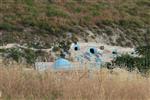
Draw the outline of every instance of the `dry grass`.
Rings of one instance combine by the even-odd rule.
[[[77,71],[69,72],[63,72],[55,73],[50,71],[44,72],[38,72],[33,70],[29,71],[23,70],[22,68],[16,67],[8,68],[0,67],[0,89],[1,99],[16,100],[70,100],[149,100],[150,98],[150,78],[146,78],[141,76],[141,75],[136,72],[128,72],[122,69],[116,69],[112,71],[114,72],[110,72],[110,70],[104,69],[97,71],[90,72],[90,74],[86,69],[82,72]]]

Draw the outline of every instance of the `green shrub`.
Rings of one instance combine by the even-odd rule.
[[[83,19],[86,23],[90,22],[92,18],[91,16],[84,16]]]
[[[28,47],[39,49],[43,48],[43,46],[38,42],[39,43],[34,42],[30,42],[29,44],[28,42]]]
[[[134,59],[135,58],[127,54],[126,54],[118,57],[117,58],[115,61],[115,64],[119,66],[126,66],[129,70],[133,70],[135,68],[134,63],[135,65]]]
[[[14,15],[8,14],[10,15],[5,15],[3,19],[6,21],[10,21],[15,20],[18,18],[16,17],[18,16]]]
[[[70,10],[74,10],[76,7],[75,5],[77,4],[74,2],[66,2],[64,6],[68,9]]]
[[[89,8],[90,14],[93,16],[99,16],[100,14],[100,10],[98,6],[97,5],[93,5],[93,6]]]
[[[48,12],[47,10],[47,16],[52,17],[56,17],[54,16],[59,17],[64,17],[65,18],[70,16],[67,14],[67,13],[60,9],[55,6],[51,5],[50,4],[47,8]]]
[[[22,19],[22,23],[23,25],[28,27],[29,26],[35,26],[36,24],[35,18],[34,20],[30,15],[30,17],[26,17]]]
[[[150,4],[150,1],[148,0],[140,0],[135,3],[139,6],[143,6],[141,7],[145,6],[148,6],[149,8]]]
[[[54,46],[53,48],[53,52],[57,52],[60,51],[60,47]]]
[[[28,14],[36,17],[38,14],[38,10],[40,10],[36,7],[37,6],[33,4],[37,1],[33,0],[25,0],[26,5],[27,5],[25,10],[26,10],[27,15]]]
[[[81,7],[78,7],[74,9],[74,12],[79,13],[83,10],[82,9]]]
[[[112,36],[113,34],[113,30],[110,29],[106,29],[105,31],[108,36]]]
[[[18,39],[17,40],[16,35],[13,34],[15,33],[6,32],[8,33],[6,33],[1,37],[0,42],[3,44],[7,43],[5,44],[9,43],[13,43],[17,41]]]
[[[52,30],[48,23],[43,21],[38,21],[37,20],[36,25],[39,29],[46,30],[50,32],[52,32]]]
[[[11,31],[17,28],[13,25],[9,23],[0,23],[0,30],[4,30]]]
[[[62,31],[61,27],[50,26],[52,25],[47,22],[43,21],[37,21],[35,25],[35,26],[39,28],[39,30],[37,30],[46,34],[52,34],[56,36],[60,36],[60,34],[58,34],[63,32],[63,29]]]
[[[26,49],[25,51],[24,49],[25,55],[24,56],[28,64],[32,64],[35,63],[37,56],[36,52],[32,50],[28,49]]]
[[[34,0],[24,0],[25,3],[29,6],[33,6],[34,2]]]
[[[28,9],[29,12],[28,13],[34,17],[38,16],[39,12],[38,14],[37,8],[33,7],[34,6],[29,6]]]
[[[109,7],[110,6],[106,3],[104,2],[101,2],[97,3],[89,7],[89,11],[91,12],[92,16],[98,16],[102,13],[99,13],[104,9]]]
[[[58,1],[52,0],[48,0],[49,3],[54,3]]]
[[[85,3],[86,0],[72,0],[79,3]]]
[[[131,8],[127,9],[127,11],[130,15],[134,15],[134,16],[138,15],[138,12],[136,6],[135,8]]]
[[[140,55],[145,56],[150,56],[150,46],[141,46],[136,48],[136,52]]]
[[[134,57],[130,55],[126,54],[127,55],[123,55],[119,57],[117,57],[117,59],[115,60],[115,64],[119,66],[126,66],[130,71],[136,68],[140,71],[140,72],[145,73],[150,70],[150,47],[144,46],[142,47],[140,47],[136,48],[136,53],[142,56],[140,57]]]
[[[7,49],[5,52],[9,55],[6,57],[11,58],[17,62],[19,62],[21,58],[23,55],[21,51],[19,49],[15,48],[10,48],[12,49]]]
[[[110,20],[102,20],[101,23],[102,24],[106,25],[111,26],[114,24],[114,21]]]
[[[19,63],[21,60],[21,58],[24,58],[28,64],[32,64],[35,63],[36,59],[37,59],[38,55],[35,51],[28,49],[14,48],[10,48],[12,49],[0,49],[0,51],[2,54],[2,56],[8,59],[10,59],[10,58]]]
[[[34,19],[31,17],[28,17],[24,18],[23,22],[22,22],[24,26],[29,27],[30,26],[35,28],[38,29],[38,32],[46,33],[49,32],[49,33],[53,34],[53,33],[57,32],[56,28],[54,28],[51,26],[50,25],[48,22],[44,21],[39,21],[35,19]],[[54,34],[54,35],[55,35],[56,34]],[[46,31],[47,31],[47,32],[46,32]]]
[[[139,28],[143,27],[143,23],[139,21],[135,20],[119,20],[119,24],[121,27],[128,28],[135,28],[139,27]]]

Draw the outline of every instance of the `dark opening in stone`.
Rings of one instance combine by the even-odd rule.
[[[94,54],[95,52],[94,48],[91,48],[90,51],[91,54]]]
[[[75,47],[74,50],[77,51],[79,50],[78,47]]]
[[[117,52],[113,51],[112,54],[117,54]]]

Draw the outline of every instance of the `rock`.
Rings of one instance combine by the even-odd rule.
[[[87,32],[89,37],[95,36],[94,35],[94,33],[93,32],[89,30],[85,30],[86,34]]]

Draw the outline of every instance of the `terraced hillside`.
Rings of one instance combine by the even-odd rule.
[[[67,39],[71,41],[72,40],[99,42],[113,45],[126,46],[131,46],[129,47],[145,44],[145,36],[148,37],[146,34],[150,24],[150,0],[0,0],[0,44],[3,45],[9,43],[14,43],[25,44],[36,47],[41,48],[46,48],[51,47],[52,43]]]

